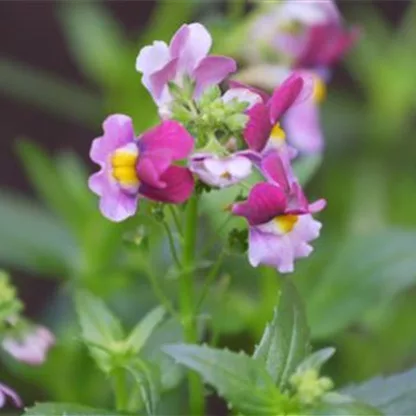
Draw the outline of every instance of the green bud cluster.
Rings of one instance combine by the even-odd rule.
[[[309,405],[313,404],[319,400],[324,394],[333,388],[333,383],[331,379],[327,377],[320,377],[318,370],[311,368],[300,373],[296,373],[291,377],[290,382],[294,388],[296,392],[296,396],[302,404]]]
[[[230,231],[228,238],[228,247],[231,252],[238,253],[244,253],[247,251],[248,247],[248,231],[246,228],[241,230],[235,228]]]
[[[228,153],[225,146],[231,138],[235,138],[241,141],[244,128],[248,120],[248,116],[244,113],[249,104],[233,99],[228,102],[224,102],[221,96],[221,90],[217,85],[206,89],[200,98],[196,102],[193,98],[194,85],[188,78],[184,78],[182,87],[172,82],[169,85],[169,90],[174,100],[171,106],[172,118],[182,123],[191,133],[196,139],[196,149],[199,151],[209,151],[218,154],[226,155]]]

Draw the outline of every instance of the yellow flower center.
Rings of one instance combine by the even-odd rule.
[[[291,35],[297,35],[301,33],[302,33],[303,27],[303,23],[298,20],[294,19],[284,22],[278,26],[281,31]]]
[[[327,93],[326,90],[326,85],[324,81],[318,76],[314,76],[314,86],[313,97],[316,103],[320,103],[323,102],[326,97]]]
[[[271,132],[270,137],[272,141],[279,144],[285,141],[286,137],[286,135],[283,129],[281,128],[280,123],[276,123]]]
[[[119,149],[114,152],[111,159],[112,171],[113,177],[123,186],[136,186],[140,183],[136,170],[136,165],[138,157],[138,153],[132,152],[125,149]]]
[[[281,231],[286,234],[292,231],[298,220],[298,215],[289,214],[287,215],[280,215],[274,218],[274,220]]]

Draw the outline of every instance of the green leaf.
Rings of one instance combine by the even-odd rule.
[[[135,353],[139,352],[152,334],[154,330],[161,322],[165,314],[165,309],[160,306],[155,308],[146,315],[136,326],[132,331],[127,340],[127,343]]]
[[[123,331],[120,323],[117,319],[106,306],[102,300],[85,291],[78,291],[75,300],[76,309],[81,327],[83,340],[87,345],[91,354],[96,361],[98,366],[105,372],[109,372],[112,367],[109,354],[104,349],[110,349],[113,344],[123,339]],[[94,346],[94,345],[101,346],[102,349]]]
[[[102,101],[99,96],[87,90],[83,89],[76,84],[71,83],[54,75],[29,66],[27,64],[8,59],[0,59],[0,91],[8,96],[57,116],[64,120],[68,120],[78,122],[88,126],[94,126],[103,114]]]
[[[116,19],[112,17],[108,9],[101,2],[68,2],[60,4],[59,15],[66,38],[73,55],[78,62],[79,66],[93,81],[98,82],[105,86],[115,86],[120,80],[120,76],[131,59],[130,65],[134,71],[134,56],[130,56],[128,48],[129,43]]]
[[[336,350],[332,347],[328,347],[317,351],[313,353],[303,360],[299,365],[296,370],[296,372],[301,373],[310,369],[314,369],[319,371],[324,364],[333,356]]]
[[[63,182],[53,159],[46,154],[43,149],[33,142],[25,140],[19,140],[17,143],[17,151],[28,178],[40,196],[52,210],[63,218],[69,225],[76,226],[80,226],[80,213],[77,202],[71,198],[71,193],[67,192]]]
[[[327,415],[336,416],[377,416],[382,414],[379,410],[365,403],[358,402],[347,396],[345,396],[335,393],[329,393],[324,396],[323,400],[311,409],[305,410],[305,414],[317,416],[329,416]]]
[[[416,368],[406,372],[386,377],[378,377],[357,385],[348,386],[340,391],[341,393],[349,395],[358,400],[362,401],[380,409],[384,415],[394,416],[399,415],[416,415]]]
[[[284,399],[276,388],[271,378],[259,362],[242,353],[238,354],[227,350],[218,350],[203,346],[178,344],[165,346],[163,350],[180,363],[200,374],[205,381],[215,387],[219,394],[227,400],[234,407],[246,415],[274,415],[278,414]]]
[[[416,244],[416,232],[391,228],[369,235],[351,237],[338,246],[328,248],[326,255],[330,261],[326,264],[321,277],[307,294],[307,313],[313,338],[326,338],[342,330],[352,323],[360,320],[367,311],[380,304],[387,305],[397,294],[416,284],[416,258],[414,254],[414,248]]]
[[[114,411],[97,409],[92,408],[76,404],[68,403],[37,403],[34,407],[26,408],[24,415],[27,416],[88,416],[86,415],[97,416],[107,415],[110,416],[118,416],[123,414]]]
[[[126,368],[131,374],[140,391],[141,396],[146,409],[146,413],[150,416],[155,414],[156,409],[159,399],[160,386],[158,382],[159,375],[151,364],[138,359],[129,363]]]
[[[183,378],[184,374],[183,367],[179,365],[169,356],[162,351],[162,346],[169,344],[183,342],[183,329],[176,319],[171,318],[157,327],[148,340],[141,351],[141,355],[148,361],[153,363],[158,366],[161,379],[162,389],[167,390],[171,389],[177,386]]]
[[[72,237],[58,220],[50,213],[38,206],[36,202],[4,190],[0,190],[0,264],[55,277],[67,276],[77,263],[78,249]]]
[[[300,298],[295,288],[289,279],[283,279],[278,300],[278,305],[274,310],[273,318],[270,324],[267,325],[261,340],[254,353],[253,358],[263,363],[274,382],[278,385],[280,389],[283,389],[290,377],[308,353],[310,348],[309,341],[309,330],[307,324],[303,306]]]

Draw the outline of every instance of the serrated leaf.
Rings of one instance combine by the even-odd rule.
[[[274,385],[272,379],[259,362],[242,353],[238,354],[227,350],[220,350],[207,347],[182,344],[164,346],[163,350],[178,362],[195,371],[208,383],[214,386],[219,394],[223,397],[235,408],[246,415],[277,415],[280,408],[282,397]]]
[[[341,390],[341,392],[380,409],[384,415],[392,416],[403,415],[416,415],[416,368],[406,372],[386,377],[378,377],[357,385],[351,385]]]
[[[289,279],[284,279],[278,299],[278,304],[274,311],[273,318],[270,324],[267,325],[261,340],[254,353],[253,358],[258,361],[262,362],[275,383],[281,389],[283,389],[289,378],[309,352],[310,347],[309,342],[309,331],[302,302],[295,288]]]
[[[133,360],[126,368],[131,374],[140,391],[141,396],[148,416],[155,415],[156,408],[159,400],[160,386],[158,382],[160,377],[153,365],[150,364],[141,360]]]
[[[310,369],[314,369],[318,371],[321,369],[322,365],[326,363],[335,353],[335,348],[329,347],[317,351],[313,353],[304,359],[299,365],[296,370],[296,372],[301,373]]]
[[[324,396],[323,400],[311,409],[310,408],[305,411],[305,415],[324,416],[329,416],[327,415],[336,416],[377,416],[382,414],[379,410],[367,404],[356,401],[349,397],[334,393],[329,393]]]
[[[4,190],[0,190],[0,262],[4,265],[15,267],[20,270],[34,271],[41,274],[56,277],[67,276],[77,263],[78,251],[75,241],[65,228],[62,223],[49,212],[40,207],[36,202]]]
[[[349,238],[333,251],[328,250],[327,258],[331,260],[326,264],[321,277],[315,284],[307,296],[307,314],[311,329],[313,338],[325,338],[342,330],[355,321],[359,320],[365,312],[375,305],[382,303],[386,304],[399,293],[416,283],[416,258],[414,254],[414,248],[416,244],[416,232],[391,228],[380,231],[370,235],[358,235]]]
[[[184,375],[184,368],[178,364],[169,356],[162,351],[162,345],[182,342],[184,338],[182,326],[178,323],[176,319],[172,318],[159,325],[152,334],[142,349],[141,354],[145,359],[157,365],[159,369],[161,379],[162,389],[167,390],[174,388],[180,383]]]
[[[103,350],[92,345],[95,344],[101,346],[105,349],[114,342],[119,341],[123,338],[123,331],[119,320],[115,317],[102,300],[91,294],[85,291],[79,291],[76,295],[76,309],[82,332],[82,336],[93,357],[96,361],[98,366],[105,372],[111,371],[111,364],[109,360],[109,355]]]
[[[118,416],[123,414],[114,411],[97,409],[92,408],[76,404],[68,403],[38,403],[33,407],[25,409],[24,416],[85,416],[89,415],[94,416],[102,416],[106,415],[111,416]]]
[[[135,353],[139,352],[145,344],[153,332],[156,327],[160,324],[165,314],[165,309],[160,306],[155,308],[146,315],[144,317],[136,326],[132,331],[127,340],[127,343],[132,349]]]

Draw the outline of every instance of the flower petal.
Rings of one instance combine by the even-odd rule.
[[[230,80],[228,83],[230,90],[235,89],[245,89],[261,97],[263,102],[263,103],[267,103],[270,98],[269,94],[261,89],[257,88],[251,86],[235,80]]]
[[[137,57],[136,62],[136,69],[138,72],[142,72],[145,77],[152,73],[159,70],[165,66],[169,62],[171,58],[170,53],[168,46],[165,42],[161,41],[155,41],[152,45],[146,46],[141,49]]]
[[[161,189],[144,184],[140,188],[140,193],[144,196],[150,199],[162,202],[178,203],[182,203],[188,199],[192,193],[194,185],[192,173],[186,168],[176,166],[172,166],[167,169],[160,179],[165,183],[165,187]]]
[[[250,225],[254,225],[263,224],[269,221],[278,215],[284,213],[287,201],[283,190],[276,186],[266,183],[258,183],[251,190],[247,200],[245,202],[237,203],[232,206],[232,212],[236,215],[245,217],[248,221]]]
[[[244,131],[244,138],[250,150],[260,152],[265,146],[269,138],[272,127],[269,117],[269,111],[267,107],[262,103],[258,103],[248,110],[247,113],[249,119],[246,124]]]
[[[207,56],[198,65],[193,74],[196,84],[195,94],[197,98],[203,91],[207,87],[220,83],[230,74],[236,71],[237,67],[236,62],[231,58],[223,56]]]
[[[194,139],[180,123],[172,120],[166,120],[157,126],[149,130],[142,135],[139,140],[139,147],[142,154],[151,157],[151,153],[156,152],[166,151],[166,153],[171,155],[172,160],[180,160],[186,158],[192,152],[194,145]]]
[[[1,409],[4,405],[6,400],[6,396],[10,397],[16,407],[23,407],[23,405],[22,401],[17,393],[7,386],[1,383],[0,384],[0,407]]]
[[[168,82],[173,80],[176,76],[178,64],[178,58],[176,58],[171,60],[163,67],[159,70],[151,74],[150,79],[151,93],[157,104],[161,102],[162,95],[167,88]]]

